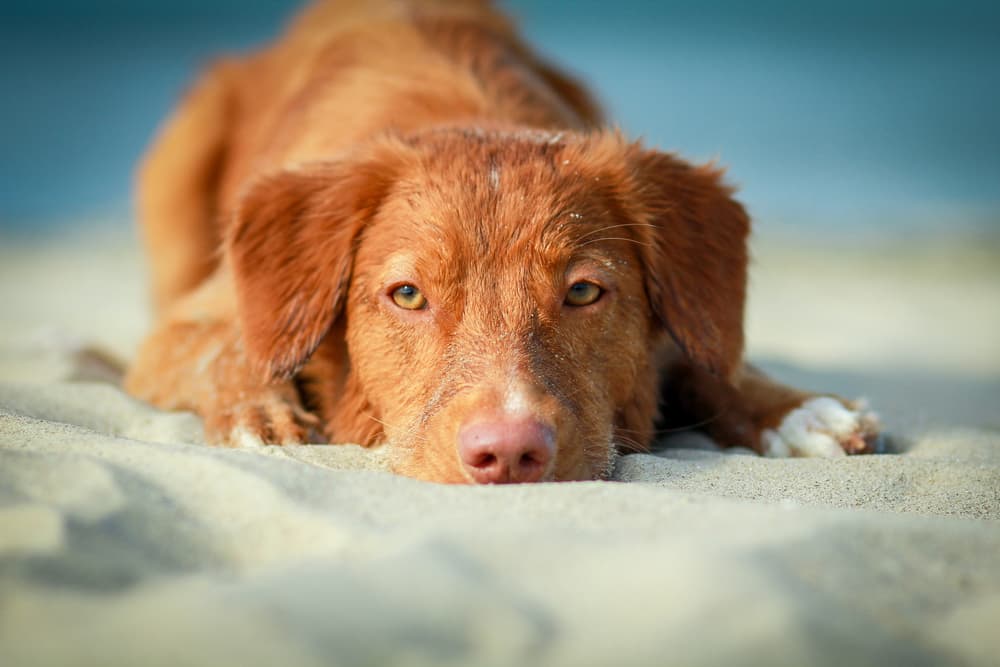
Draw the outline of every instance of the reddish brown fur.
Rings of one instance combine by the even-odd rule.
[[[436,481],[469,481],[454,448],[459,428],[478,416],[521,410],[556,432],[556,457],[546,479],[587,479],[607,475],[616,445],[644,450],[652,440],[661,401],[672,423],[705,421],[719,442],[760,447],[760,429],[771,427],[809,395],[779,386],[741,363],[749,220],[715,169],[690,165],[600,129],[601,113],[584,89],[537,58],[487,2],[356,2],[322,2],[306,11],[276,45],[246,59],[218,64],[192,91],[150,152],[140,175],[140,210],[150,254],[159,322],[126,378],[129,391],[162,407],[199,411],[212,441],[235,444],[244,433],[275,444],[321,437],[329,442],[392,443],[399,472]],[[575,309],[562,303],[568,285],[582,278],[601,284],[607,293],[594,305]],[[417,283],[431,305],[424,311],[403,311],[387,297],[401,283]]]

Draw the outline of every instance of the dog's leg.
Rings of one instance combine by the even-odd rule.
[[[809,456],[830,457],[873,452],[880,427],[877,416],[868,409],[864,401],[851,401],[835,396],[813,394],[781,385],[752,366],[744,365],[737,379],[737,388],[744,408],[749,414],[759,434],[759,450],[767,456]]]
[[[144,342],[124,381],[126,391],[164,410],[192,410],[204,418],[206,440],[211,443],[235,446],[257,444],[292,444],[314,440],[318,420],[303,408],[295,384],[290,381],[267,383],[260,380],[247,361],[231,309],[231,297],[225,293],[232,288],[224,271],[220,271],[196,290],[174,305]]]
[[[161,311],[205,280],[217,268],[220,234],[216,220],[219,187],[224,156],[236,113],[232,85],[234,65],[220,62],[190,90],[177,110],[164,125],[143,160],[137,179],[137,209],[151,270],[152,293],[157,312]]]
[[[862,403],[828,395],[819,395],[782,385],[750,365],[743,365],[729,384],[690,364],[682,363],[674,367],[665,382],[662,396],[665,425],[669,428],[698,427],[723,446],[747,446],[767,456],[807,456],[830,457],[873,452],[879,431],[878,418]]]

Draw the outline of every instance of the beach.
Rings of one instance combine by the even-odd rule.
[[[747,325],[750,358],[781,379],[813,389],[866,397],[887,426],[890,454],[837,459],[764,459],[744,450],[724,451],[694,432],[667,437],[653,453],[623,456],[609,481],[491,487],[448,487],[406,479],[386,472],[383,453],[350,445],[219,449],[203,445],[200,422],[193,414],[160,412],[129,397],[118,388],[121,370],[149,325],[142,260],[132,236],[115,229],[5,242],[0,250],[0,662],[7,665],[608,665],[839,665],[844,664],[997,665],[1000,643],[1000,338],[1000,274],[992,246],[976,242],[948,248],[917,243],[888,248],[766,242],[755,244]]]

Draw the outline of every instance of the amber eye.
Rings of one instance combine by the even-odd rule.
[[[603,292],[601,287],[593,283],[584,281],[579,281],[570,286],[565,298],[565,304],[571,306],[577,307],[586,306],[594,303],[602,296]]]
[[[405,284],[395,289],[392,293],[392,298],[395,304],[401,308],[409,310],[418,310],[422,309],[426,306],[427,302],[425,298],[417,287],[409,284]]]

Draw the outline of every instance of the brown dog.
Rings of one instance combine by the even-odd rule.
[[[343,1],[315,4],[271,48],[245,59],[219,63],[201,80],[162,132],[142,167],[139,198],[159,320],[127,376],[127,390],[165,409],[191,409],[204,416],[207,438],[221,444],[324,441],[390,445],[398,472],[445,483],[591,479],[608,475],[617,449],[647,449],[658,427],[700,426],[722,445],[744,445],[769,454],[838,455],[868,450],[876,420],[853,404],[780,386],[741,362],[749,221],[714,168],[690,166],[672,155],[648,150],[604,129],[598,107],[580,86],[539,59],[486,1]]]

